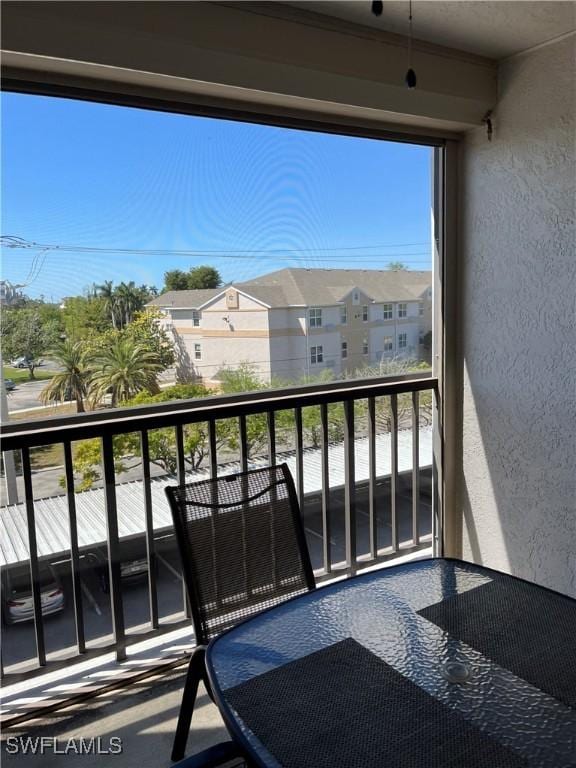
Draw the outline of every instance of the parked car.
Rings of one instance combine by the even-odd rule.
[[[29,364],[29,358],[25,357],[26,356],[21,356],[12,361],[11,362],[11,366],[17,368],[27,368]]]
[[[120,567],[120,571],[122,584],[129,585],[135,584],[147,579],[148,573],[148,565],[147,558],[140,553],[132,552],[133,553],[124,552]],[[109,579],[109,573],[107,555],[105,551],[99,549],[90,553],[92,558],[91,562],[95,565],[95,571],[101,588],[104,593],[108,594],[110,590]]]
[[[12,379],[6,378],[4,380],[4,386],[6,391],[12,391],[16,388],[16,384],[15,383]]]
[[[13,624],[33,620],[34,614],[29,565],[6,568],[2,576],[2,610],[3,618],[6,624]],[[64,609],[65,600],[62,585],[55,571],[49,564],[39,564],[39,577],[42,611],[43,617],[60,612]]]
[[[30,358],[24,356],[17,358],[11,362],[11,367],[22,368],[28,368],[33,362],[35,367],[41,366],[44,360],[40,359],[34,361]]]

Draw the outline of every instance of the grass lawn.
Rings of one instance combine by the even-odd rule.
[[[35,470],[64,465],[63,448],[62,443],[32,448],[30,454],[32,468]],[[20,412],[10,414],[10,421],[25,420],[31,421],[53,416],[62,416],[76,413],[76,406],[71,404],[65,404],[48,407],[50,408]]]
[[[3,371],[4,378],[12,379],[16,384],[23,383],[30,381],[29,370],[27,369],[14,368],[9,366],[4,366]],[[42,369],[36,368],[34,374],[36,380],[47,380],[53,378],[54,372],[43,371]]]
[[[19,420],[26,421],[31,421],[44,419],[55,416],[62,416],[76,414],[76,404],[65,403],[61,405],[52,405],[45,408],[41,408],[30,410],[23,410],[15,412],[10,412],[9,418],[10,422]]]

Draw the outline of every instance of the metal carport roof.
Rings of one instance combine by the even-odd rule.
[[[53,497],[35,500],[35,508],[38,554],[40,558],[66,556],[69,551],[69,528],[67,499],[65,494]],[[28,560],[27,520],[25,503],[1,507],[0,540],[0,566],[16,564]],[[84,549],[103,544],[106,540],[105,496],[103,488],[97,488],[76,494],[79,548]],[[145,531],[143,480],[116,484],[119,537],[126,538],[142,535]],[[152,507],[155,531],[160,532],[172,527],[171,515],[164,491],[165,486],[175,483],[174,477],[162,476],[151,480]],[[304,463],[304,490],[306,494],[321,492],[321,449],[306,449]],[[344,485],[344,443],[333,443],[328,447],[330,488]],[[386,433],[376,436],[376,475],[381,478],[391,474],[391,435]],[[412,470],[412,431],[407,430],[398,432],[398,472],[407,472]],[[356,483],[368,481],[368,438],[357,438],[354,445],[355,451]],[[432,465],[432,428],[421,428],[419,435],[419,467],[424,468]],[[277,460],[286,462],[295,478],[296,474],[296,456],[294,451],[277,455]],[[219,466],[219,474],[229,474],[239,471],[239,462],[233,462]],[[185,473],[188,482],[208,477],[208,469]],[[261,457],[249,462],[253,467],[267,465],[267,457]]]

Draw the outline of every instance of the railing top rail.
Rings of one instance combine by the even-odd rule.
[[[2,451],[6,451],[70,441],[99,437],[199,422],[322,404],[354,400],[375,396],[391,395],[437,388],[438,379],[424,372],[404,375],[340,381],[321,385],[316,384],[230,395],[215,395],[200,399],[180,400],[166,403],[110,409],[61,417],[55,416],[40,420],[9,422],[1,426],[2,440]]]

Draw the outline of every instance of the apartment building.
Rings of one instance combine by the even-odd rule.
[[[209,386],[217,385],[221,369],[251,362],[264,381],[297,379],[329,370],[337,377],[369,365],[375,366],[388,359],[396,357],[418,359],[423,356],[422,339],[431,328],[431,272],[400,270],[319,269],[287,268],[263,275],[248,281],[208,290],[170,291],[158,297],[149,304],[162,309],[163,327],[173,336],[177,355],[178,372],[182,377],[199,379]]]

